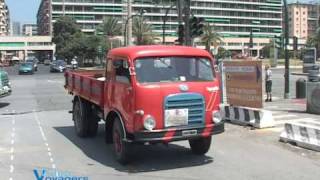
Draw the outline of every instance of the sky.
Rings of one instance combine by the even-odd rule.
[[[23,23],[36,23],[36,16],[41,0],[5,0],[5,1],[9,8],[11,21],[17,21]]]

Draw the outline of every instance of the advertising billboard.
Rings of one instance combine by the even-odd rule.
[[[255,108],[263,108],[263,92],[262,83],[263,85],[262,76],[262,61],[224,61],[225,73],[226,91],[227,101],[230,105],[237,106],[241,106]]]

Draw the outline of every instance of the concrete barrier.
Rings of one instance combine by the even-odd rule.
[[[298,122],[286,123],[284,127],[284,131],[281,133],[280,137],[280,141],[288,143],[293,143],[297,145],[298,146],[317,151],[320,151],[320,122],[312,121],[307,121],[309,122],[304,121],[300,121]]]
[[[225,105],[221,105],[220,107],[223,119],[231,121],[233,123],[235,123],[243,125],[250,125],[256,128],[264,128],[273,127],[274,125],[274,121],[272,116],[272,112],[266,110],[253,108]]]

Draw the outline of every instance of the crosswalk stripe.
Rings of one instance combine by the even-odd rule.
[[[272,115],[281,114],[285,113],[282,111],[272,111]]]
[[[311,118],[297,118],[299,119],[284,120],[275,121],[275,127],[277,125],[281,125],[287,123],[294,122],[303,121],[310,122],[317,121],[315,119]]]
[[[273,116],[274,119],[278,119],[292,117],[297,117],[297,115],[291,114],[285,114],[283,115],[279,115]]]

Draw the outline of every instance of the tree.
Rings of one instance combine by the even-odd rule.
[[[97,29],[97,33],[100,34],[100,33],[108,37],[113,37],[119,35],[121,35],[122,29],[121,25],[119,23],[119,19],[114,17],[106,17],[103,21],[103,23],[98,26]]]
[[[205,44],[205,48],[209,53],[212,45],[213,46],[216,48],[222,41],[221,36],[218,32],[217,33],[214,29],[214,26],[213,26],[208,23],[206,23],[203,29],[203,35],[201,37],[201,41]]]
[[[136,41],[136,45],[148,45],[155,44],[155,40],[157,40],[155,33],[152,32],[152,28],[151,25],[146,23],[145,19],[141,16],[140,16],[133,19],[133,36],[135,37]]]
[[[225,49],[226,48],[220,47],[218,48],[218,52],[216,56],[215,55],[215,59],[220,60],[218,59],[223,59],[227,58],[231,56],[231,52],[230,51]]]
[[[74,38],[80,35],[78,34],[82,32],[74,20],[70,17],[66,16],[62,16],[54,23],[53,32],[54,36],[53,37],[53,41],[56,45],[56,53],[59,58],[61,58],[65,59],[69,62],[74,56]]]

